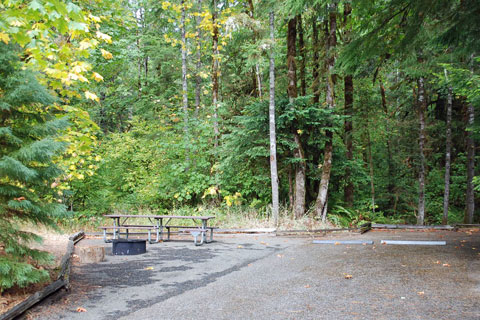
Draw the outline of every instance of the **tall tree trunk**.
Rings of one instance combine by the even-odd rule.
[[[259,64],[257,63],[256,62],[255,68],[256,78],[258,93],[258,97],[261,99],[263,99],[262,92],[262,76]]]
[[[289,194],[289,209],[292,213],[293,212],[294,200],[294,186],[293,171],[291,163],[288,167],[288,175],[289,191],[288,196]]]
[[[326,49],[327,84],[326,89],[326,102],[327,108],[333,111],[336,105],[335,98],[335,88],[336,76],[334,73],[334,67],[336,58],[335,51],[337,41],[336,36],[336,22],[337,4],[330,4],[329,17],[329,22],[328,34]],[[333,147],[332,142],[333,134],[331,130],[327,129],[326,134],[327,140],[325,144],[324,155],[324,159],[319,190],[315,205],[315,214],[322,217],[322,221],[325,222],[327,213],[328,189],[332,164],[332,157]]]
[[[198,118],[200,108],[201,100],[201,82],[200,71],[202,66],[201,55],[201,40],[202,34],[200,26],[201,22],[201,18],[200,14],[202,11],[202,0],[198,0],[197,4],[198,4],[198,14],[195,19],[196,23],[197,32],[196,39],[197,48],[196,55],[196,64],[195,87],[195,118]]]
[[[305,45],[304,38],[304,34],[301,15],[297,15],[299,46],[300,56],[301,58],[299,67],[300,85],[300,92],[301,96],[305,96],[306,94],[306,85],[305,72],[306,58]]]
[[[314,15],[312,19],[312,47],[313,55],[312,78],[313,76],[312,85],[313,99],[313,103],[319,103],[320,99],[320,78],[319,80],[320,65],[319,54],[320,48],[318,30],[317,21],[317,17]]]
[[[148,67],[149,57],[147,56],[145,56],[144,60],[145,76],[145,86],[148,86],[148,69],[149,71]]]
[[[427,106],[425,93],[424,78],[420,77],[418,81],[418,102],[419,122],[420,126],[419,137],[419,156],[420,160],[419,175],[419,193],[418,206],[417,221],[417,225],[423,225],[425,217],[425,157],[424,153],[425,137],[425,116],[426,106]]]
[[[295,59],[296,55],[296,17],[288,20],[287,41],[287,61],[288,75],[287,73],[288,80],[288,84],[287,91],[290,102],[292,102],[298,95],[297,87],[296,68],[296,63]]]
[[[387,144],[388,169],[388,179],[387,190],[389,201],[388,205],[389,211],[391,207],[393,212],[395,212],[394,208],[395,196],[395,186],[394,179],[395,175],[393,163],[392,148],[391,136],[390,129],[390,118],[387,105],[385,89],[382,81],[380,79],[380,91],[382,102],[382,106],[385,117],[386,144]]]
[[[344,122],[344,140],[346,148],[346,158],[349,163],[347,164],[345,172],[345,178],[346,184],[344,188],[344,201],[347,207],[353,207],[354,193],[354,187],[351,175],[351,168],[350,166],[353,159],[353,124],[352,120],[353,112],[353,75],[347,74],[344,78],[344,97],[345,103],[344,114],[346,118]],[[348,24],[348,17],[351,13],[351,6],[347,1],[344,8],[344,25]],[[345,26],[344,40],[347,45],[350,41],[350,31]]]
[[[212,0],[212,6],[213,10],[212,14],[213,34],[212,39],[213,43],[212,48],[212,100],[214,111],[213,109],[214,131],[214,142],[215,154],[217,153],[218,145],[219,134],[218,119],[218,96],[219,88],[218,79],[219,73],[218,50],[218,38],[219,34],[217,22],[217,0]]]
[[[293,209],[295,218],[300,218],[305,214],[306,176],[306,167],[303,150],[301,143],[300,137],[294,124],[292,131],[294,141],[296,146],[293,152],[294,156],[297,160],[295,167],[295,185],[294,204]],[[288,78],[288,84],[287,91],[291,104],[298,95],[297,89],[296,66],[295,58],[296,54],[296,31],[297,21],[296,17],[289,20],[287,34],[287,56]]]
[[[271,41],[269,75],[270,79],[269,114],[269,126],[270,148],[270,162],[271,176],[272,198],[272,210],[275,226],[278,226],[279,208],[279,202],[278,179],[277,165],[276,144],[275,110],[275,70],[274,47],[275,38],[274,35],[274,13],[273,9],[270,13],[270,39]]]
[[[352,120],[353,112],[353,77],[350,75],[346,75],[344,78],[344,93],[345,105],[344,114],[346,117],[344,124],[344,128],[346,152],[346,158],[348,162],[345,172],[345,178],[346,184],[344,188],[344,200],[347,207],[352,207],[354,198],[354,187],[351,175],[351,164],[353,160],[353,124]]]
[[[465,213],[464,222],[468,224],[472,224],[473,222],[475,206],[474,199],[474,189],[473,180],[475,172],[475,147],[474,143],[473,136],[471,129],[474,123],[474,107],[470,102],[467,109],[467,119],[468,121],[466,135],[467,157],[467,179],[466,202],[466,209]]]
[[[258,61],[253,69],[253,72],[255,76],[254,84],[255,82],[256,94],[257,92],[259,98],[262,99],[262,95],[263,91],[262,86],[262,76],[260,68]],[[253,2],[252,0],[248,0],[249,8],[249,15],[252,20],[254,19],[254,7]],[[253,40],[256,41],[258,38],[258,33],[254,26],[253,28],[254,38]]]
[[[371,195],[371,199],[372,211],[374,214],[375,210],[375,194],[374,175],[373,160],[371,146],[371,141],[370,134],[368,126],[367,127],[367,145],[368,159],[370,175]]]
[[[447,225],[448,223],[449,200],[450,190],[450,181],[451,159],[452,136],[451,131],[452,109],[453,102],[452,91],[452,87],[450,86],[448,87],[447,106],[446,131],[446,142],[445,165],[444,192],[443,211],[442,224]],[[448,85],[448,76],[446,68],[445,71],[445,77]]]
[[[187,164],[189,161],[189,146],[188,148],[189,141],[189,137],[188,131],[189,127],[188,120],[188,96],[187,73],[187,53],[186,32],[185,23],[186,17],[185,2],[186,1],[182,0],[180,4],[181,6],[181,46],[182,68],[182,105],[184,120],[184,137],[186,144],[185,144]]]

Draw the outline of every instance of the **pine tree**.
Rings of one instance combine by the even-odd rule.
[[[48,273],[44,270],[39,270],[38,265],[48,262],[50,258],[47,253],[29,248],[29,242],[41,240],[39,236],[21,230],[21,226],[28,224],[53,226],[52,216],[64,213],[65,209],[62,204],[56,203],[51,184],[61,172],[52,159],[63,150],[65,145],[55,139],[58,130],[67,126],[67,121],[56,117],[51,110],[55,100],[38,82],[30,71],[21,69],[21,64],[14,46],[1,43],[0,48],[0,292],[15,285],[22,287],[47,279]]]

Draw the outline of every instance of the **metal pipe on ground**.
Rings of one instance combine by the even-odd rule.
[[[412,241],[402,240],[381,240],[381,244],[400,245],[446,245],[446,241],[430,241],[416,240]]]
[[[313,243],[316,244],[351,244],[372,245],[374,242],[371,240],[313,240]]]

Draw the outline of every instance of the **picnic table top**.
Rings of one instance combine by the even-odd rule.
[[[116,214],[112,215],[104,215],[104,217],[113,218],[142,218],[163,219],[167,219],[171,218],[178,219],[189,219],[206,220],[213,219],[216,217],[214,216],[191,216],[171,215],[141,215],[119,214]]]

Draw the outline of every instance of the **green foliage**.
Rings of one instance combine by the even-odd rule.
[[[45,280],[48,275],[46,271],[38,269],[36,265],[48,262],[50,258],[46,253],[30,249],[28,245],[30,241],[40,241],[39,237],[32,233],[19,230],[21,225],[27,223],[48,225],[53,226],[52,217],[64,214],[65,210],[63,205],[55,202],[56,198],[50,185],[61,172],[54,162],[54,158],[65,149],[65,144],[57,140],[59,130],[65,129],[68,122],[54,115],[52,105],[55,101],[46,90],[35,79],[31,72],[21,70],[21,64],[17,57],[17,47],[10,45],[0,44],[0,104],[4,107],[0,117],[1,146],[0,152],[0,292],[14,285],[22,287],[34,282]]]

